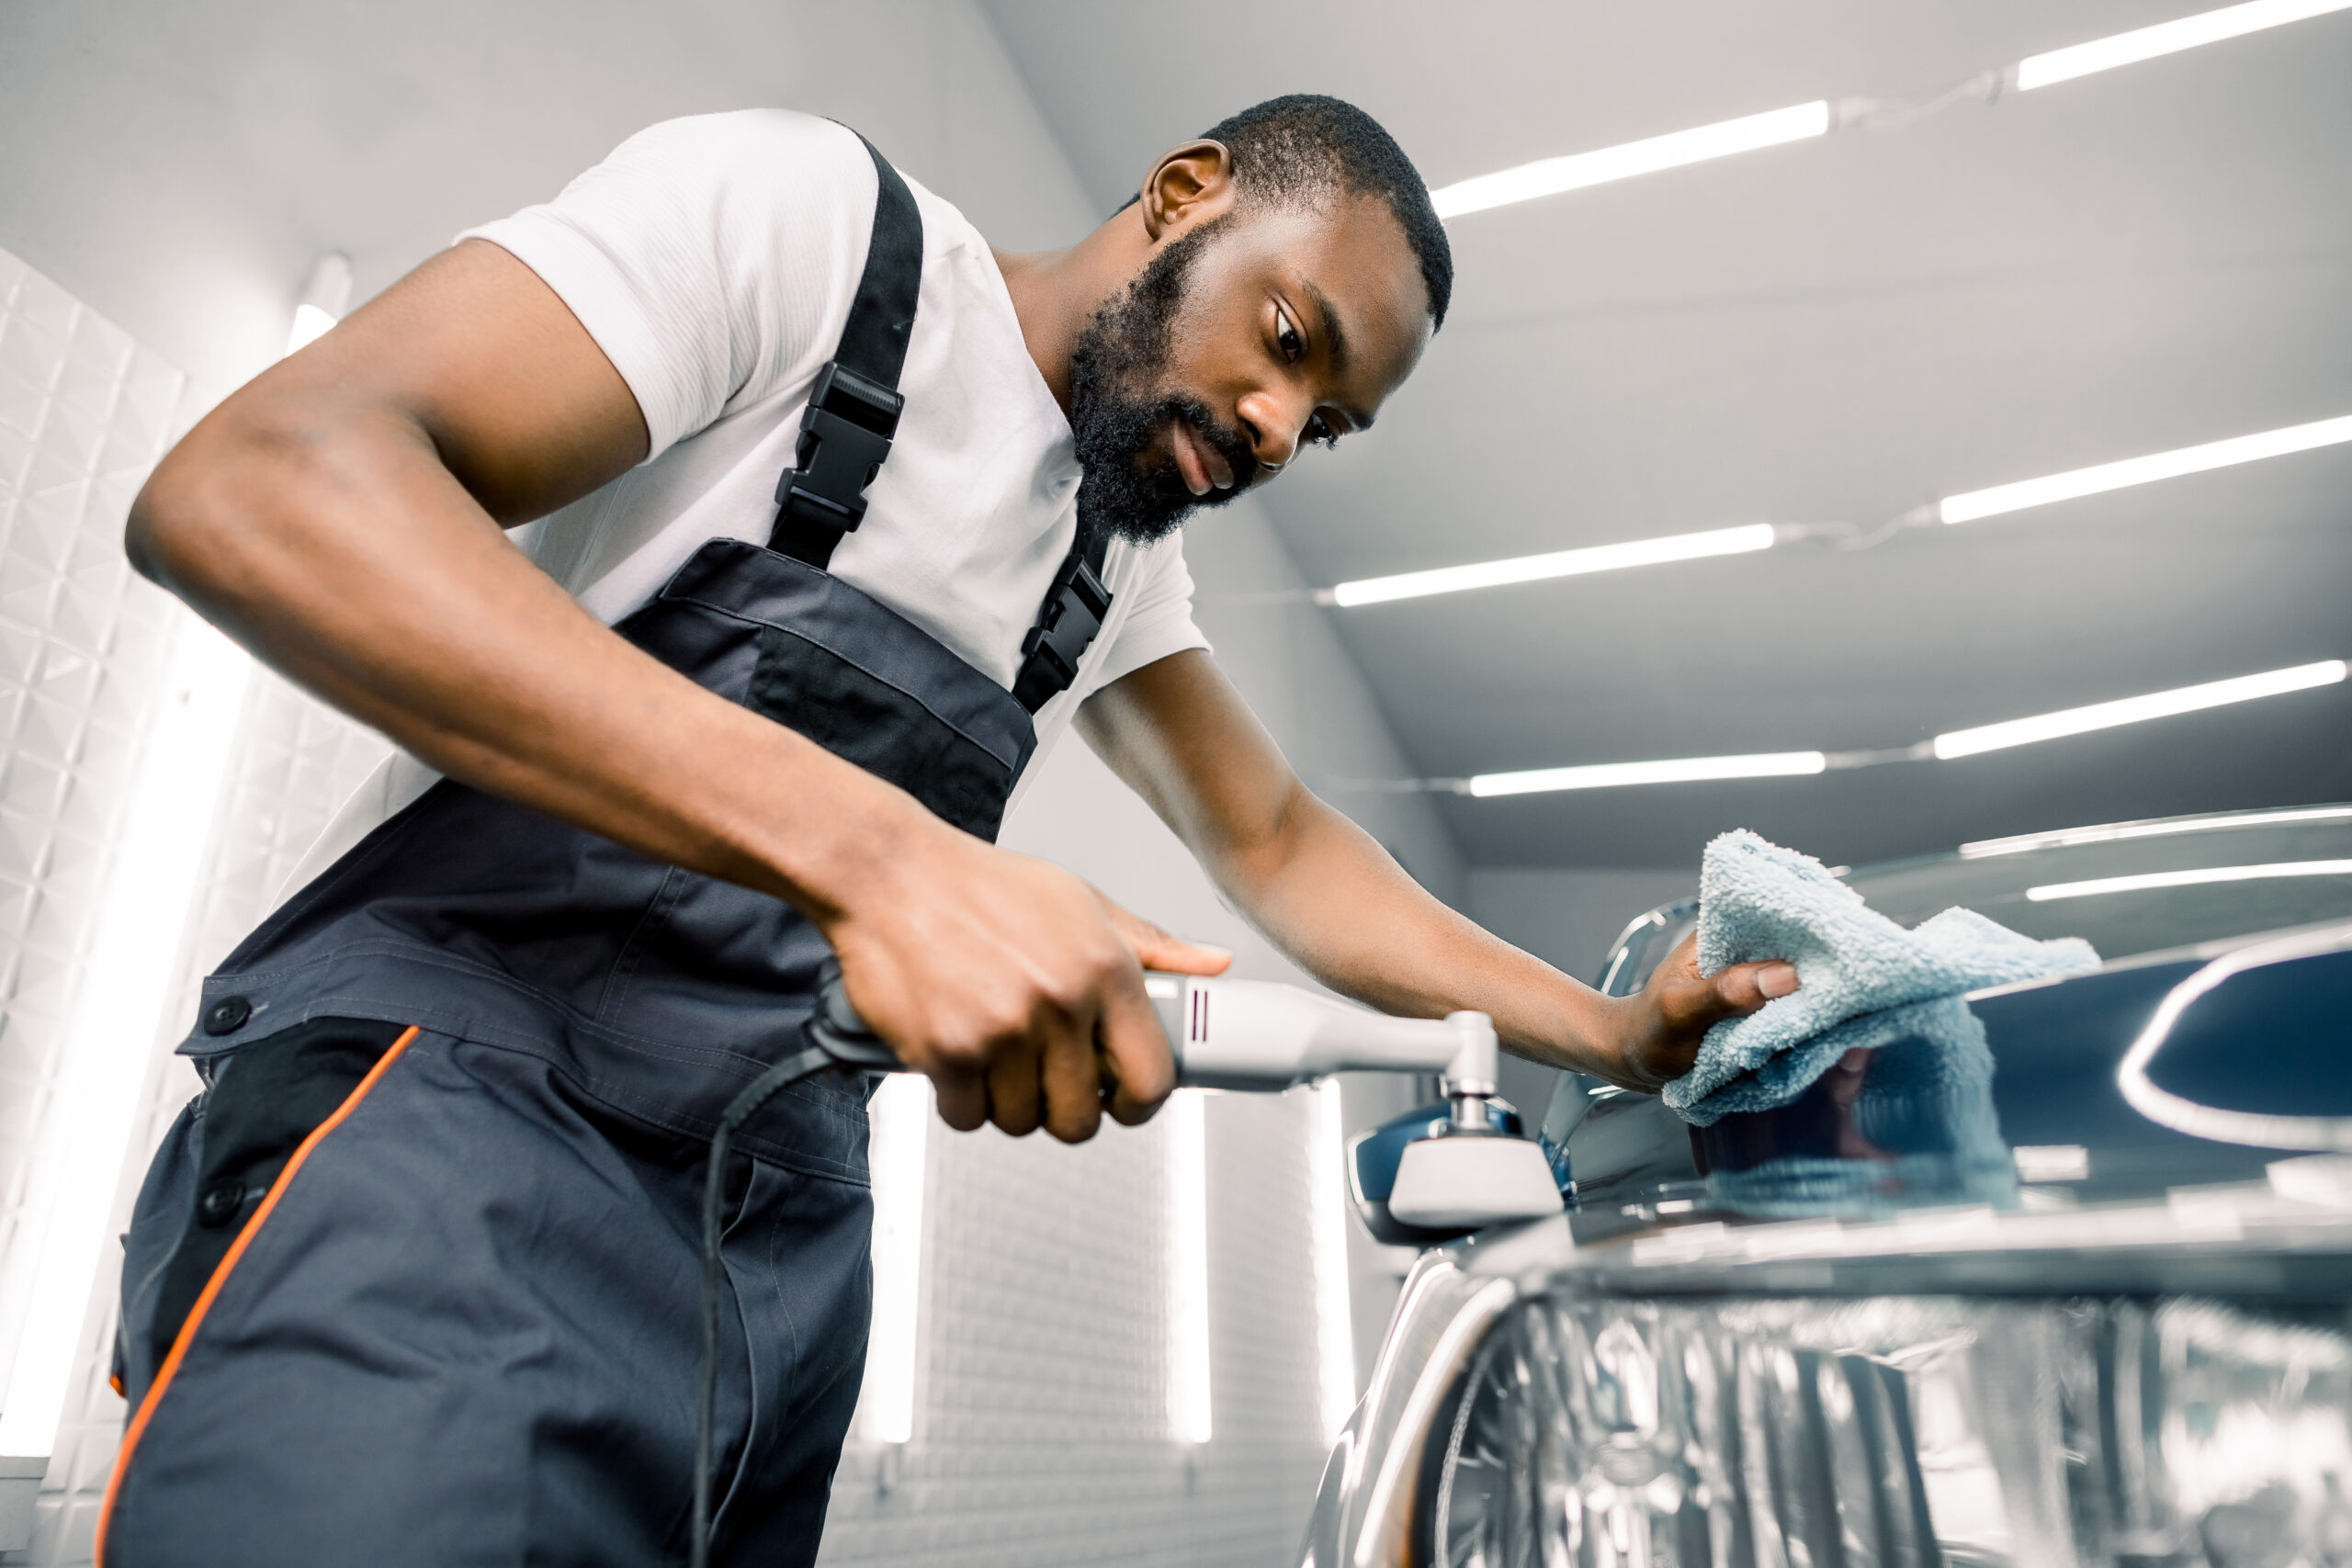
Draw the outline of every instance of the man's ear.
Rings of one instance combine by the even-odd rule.
[[[1140,191],[1140,204],[1148,236],[1156,243],[1172,230],[1216,217],[1231,207],[1234,196],[1230,151],[1221,142],[1202,139],[1181,145],[1161,156],[1148,175]]]

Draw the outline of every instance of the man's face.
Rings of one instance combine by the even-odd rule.
[[[1124,294],[1104,306],[1080,336],[1072,355],[1071,416],[1077,456],[1087,471],[1078,497],[1081,527],[1148,543],[1175,529],[1195,506],[1224,503],[1285,468],[1306,442],[1332,442],[1367,428],[1386,395],[1412,370],[1430,335],[1427,294],[1412,254],[1393,217],[1378,200],[1334,194],[1321,204],[1232,209],[1168,235]]]

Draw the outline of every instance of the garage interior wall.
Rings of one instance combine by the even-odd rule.
[[[361,6],[21,1],[8,9],[0,57],[0,367],[17,378],[0,418],[0,680],[13,725],[0,806],[7,996],[0,1021],[0,1149],[15,1149],[43,1106],[75,970],[175,609],[122,567],[119,528],[137,479],[194,412],[272,359],[311,260],[329,248],[350,254],[364,299],[469,224],[545,197],[635,129],[674,114],[778,103],[848,119],[1008,247],[1042,247],[1077,236],[1096,216],[984,21],[962,0],[860,6],[416,5],[388,14]],[[1167,1435],[1166,1124],[1071,1150],[987,1134],[929,1136],[916,1420],[904,1446],[854,1441],[836,1494],[829,1561],[1265,1562],[1294,1547],[1327,1445],[1317,1415],[1312,1210],[1312,1100],[1218,1098],[1205,1107],[1213,1437],[1196,1448]],[[1252,502],[1203,517],[1188,542],[1205,629],[1228,670],[1297,762],[1437,893],[1462,908],[1470,884],[1447,832],[1420,798],[1343,794],[1344,780],[1414,772],[1318,612],[1244,597],[1301,581]],[[194,983],[265,910],[271,893],[384,743],[264,673],[252,683],[126,1176],[132,1179],[194,1079],[164,1055],[187,1016]],[[1006,842],[1061,862],[1170,928],[1235,946],[1241,975],[1293,975],[1220,904],[1172,838],[1074,741],[1045,763]],[[85,1562],[123,1409],[105,1383],[113,1257],[95,1287],[74,1388],[30,1551],[0,1554],[6,1564]],[[1351,1227],[1357,1366],[1369,1366],[1399,1261]],[[1362,1125],[1406,1104],[1407,1086],[1374,1079],[1348,1086],[1348,1120]],[[24,1201],[20,1180],[0,1168],[0,1224]]]
[[[1467,872],[1465,910],[1480,925],[1588,984],[1596,983],[1616,939],[1634,918],[1666,902],[1695,895],[1698,871],[1668,868],[1477,866]],[[1554,1070],[1506,1055],[1498,1080],[1502,1096],[1532,1119],[1541,1119],[1559,1075]]]

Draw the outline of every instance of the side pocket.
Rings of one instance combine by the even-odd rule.
[[[216,1258],[187,1307],[168,1315],[160,1298],[152,1332],[170,1336],[170,1345],[125,1432],[101,1506],[93,1547],[93,1562],[103,1568],[107,1528],[132,1457],[159,1402],[164,1396],[212,1301],[311,1151],[350,1114],[420,1032],[366,1021],[317,1020],[236,1052],[236,1072],[250,1072],[232,1099],[216,1099],[235,1076],[225,1062],[206,1099],[207,1131],[194,1216],[181,1244],[164,1268],[164,1286],[169,1292],[209,1254]],[[340,1089],[292,1145],[274,1154],[274,1134],[281,1134],[308,1109]],[[243,1184],[265,1168],[270,1171],[265,1190],[248,1194]],[[189,1240],[209,1231],[228,1236],[218,1245]],[[207,1215],[216,1208],[225,1216],[208,1225]],[[354,1082],[345,1077],[352,1064],[362,1064]],[[233,1225],[251,1200],[251,1216]]]
[[[203,1130],[192,1205],[180,1237],[158,1275],[144,1365],[161,1367],[196,1301],[299,1147],[344,1104],[403,1032],[401,1026],[368,1021],[322,1018],[246,1045],[222,1058],[202,1103]]]

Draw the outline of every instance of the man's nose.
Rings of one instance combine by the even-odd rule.
[[[1270,473],[1281,469],[1295,456],[1303,429],[1313,410],[1306,400],[1283,392],[1261,390],[1249,393],[1240,400],[1237,411],[1251,433],[1253,453],[1262,469]]]

